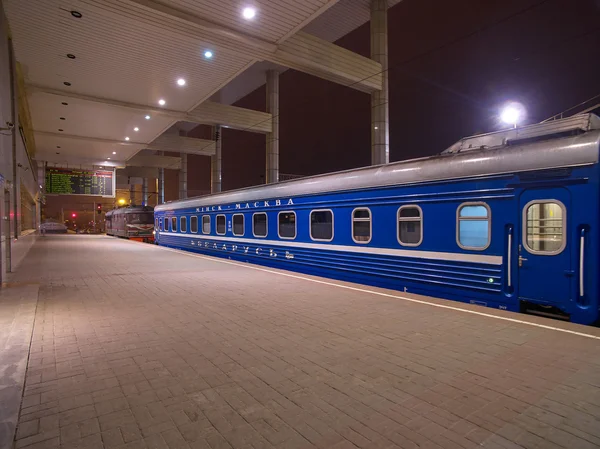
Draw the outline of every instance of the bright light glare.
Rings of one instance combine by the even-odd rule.
[[[205,58],[209,59],[212,58],[213,54],[210,50],[206,50],[204,53]]]
[[[500,118],[503,122],[507,124],[516,126],[523,118],[524,114],[524,107],[519,103],[513,102],[505,105],[501,112]]]
[[[177,80],[177,84],[180,86],[184,86],[186,84],[186,80],[182,78],[180,78]]]
[[[245,8],[244,8],[242,13],[244,18],[248,20],[250,20],[254,18],[256,14],[256,9],[255,9],[251,7],[247,7]]]
[[[129,137],[125,137],[125,140],[128,141],[131,139]]]
[[[111,153],[114,155],[116,155],[116,152],[114,151]]]
[[[118,200],[119,204],[124,205],[126,202],[126,200],[122,198]]]
[[[150,115],[146,115],[145,118],[146,120],[150,120],[151,116],[150,118]]]
[[[135,132],[138,132],[139,130],[138,126],[137,128],[136,126],[134,129]]]
[[[159,105],[164,106],[166,103],[167,102],[163,99],[161,99],[158,101]]]

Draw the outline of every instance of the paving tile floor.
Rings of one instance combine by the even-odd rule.
[[[600,350],[599,329],[431,299],[431,305],[325,284],[315,278],[204,257],[197,257],[149,245],[100,236],[48,236],[37,241],[12,279],[13,285],[39,284],[39,294],[15,448],[245,449],[272,448],[470,449],[557,448],[583,449],[600,447]],[[436,303],[525,321],[516,322],[437,307]],[[588,334],[583,336],[528,324],[540,324]],[[402,293],[364,287],[371,291],[413,298]]]

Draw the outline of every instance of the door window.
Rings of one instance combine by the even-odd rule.
[[[524,210],[524,241],[527,251],[544,255],[552,255],[560,253],[564,248],[566,244],[564,232],[566,228],[566,215],[564,205],[558,201],[550,200],[544,200],[542,201],[534,201],[527,204]]]

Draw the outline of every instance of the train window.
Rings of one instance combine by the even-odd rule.
[[[399,243],[404,246],[418,246],[422,243],[423,237],[422,226],[423,228],[423,216],[421,208],[415,205],[401,206],[398,211],[398,218],[397,222],[398,238]]]
[[[177,232],[177,219],[176,217],[172,217],[171,220],[171,231],[173,232]]]
[[[278,234],[280,238],[285,239],[295,239],[296,235],[296,216],[295,212],[289,211],[284,211],[278,213]]]
[[[464,249],[482,250],[487,248],[490,244],[491,212],[488,205],[484,203],[464,203],[459,206],[457,213],[457,242],[460,247]]]
[[[202,218],[202,230],[203,234],[210,234],[211,230],[211,219],[209,215],[203,215]]]
[[[198,217],[196,216],[191,216],[190,219],[190,232],[193,233],[198,233]]]
[[[183,216],[181,217],[180,218],[180,232],[185,233],[187,232],[187,217]]]
[[[352,213],[352,236],[353,240],[357,243],[365,244],[371,241],[371,213],[369,209],[365,208],[360,208],[358,209],[354,209]]]
[[[166,217],[164,217],[164,231],[167,232],[169,231],[168,218]]]
[[[312,240],[331,241],[333,238],[333,212],[330,210],[313,210],[310,214],[310,236]]]
[[[254,213],[253,216],[253,235],[256,237],[267,237],[267,213]]]
[[[233,225],[233,234],[236,236],[243,236],[244,234],[244,215],[242,214],[234,214],[232,219]]]
[[[226,219],[225,215],[217,215],[216,218],[216,233],[220,235],[224,235],[226,232]]]
[[[544,255],[554,255],[562,252],[566,245],[564,234],[566,227],[566,215],[564,205],[556,200],[544,200],[531,202],[526,205],[524,209],[524,236],[523,240],[527,251]]]

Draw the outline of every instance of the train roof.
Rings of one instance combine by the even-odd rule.
[[[436,181],[573,166],[587,165],[598,163],[600,143],[600,118],[592,114],[584,114],[565,119],[470,137],[461,140],[439,155],[376,166],[372,166],[271,184],[252,187],[166,203],[156,206],[155,211],[248,202],[305,195]]]
[[[154,208],[151,206],[128,206],[126,207],[116,208],[111,210],[106,213],[106,216],[111,216],[115,214],[134,213],[154,212]]]

